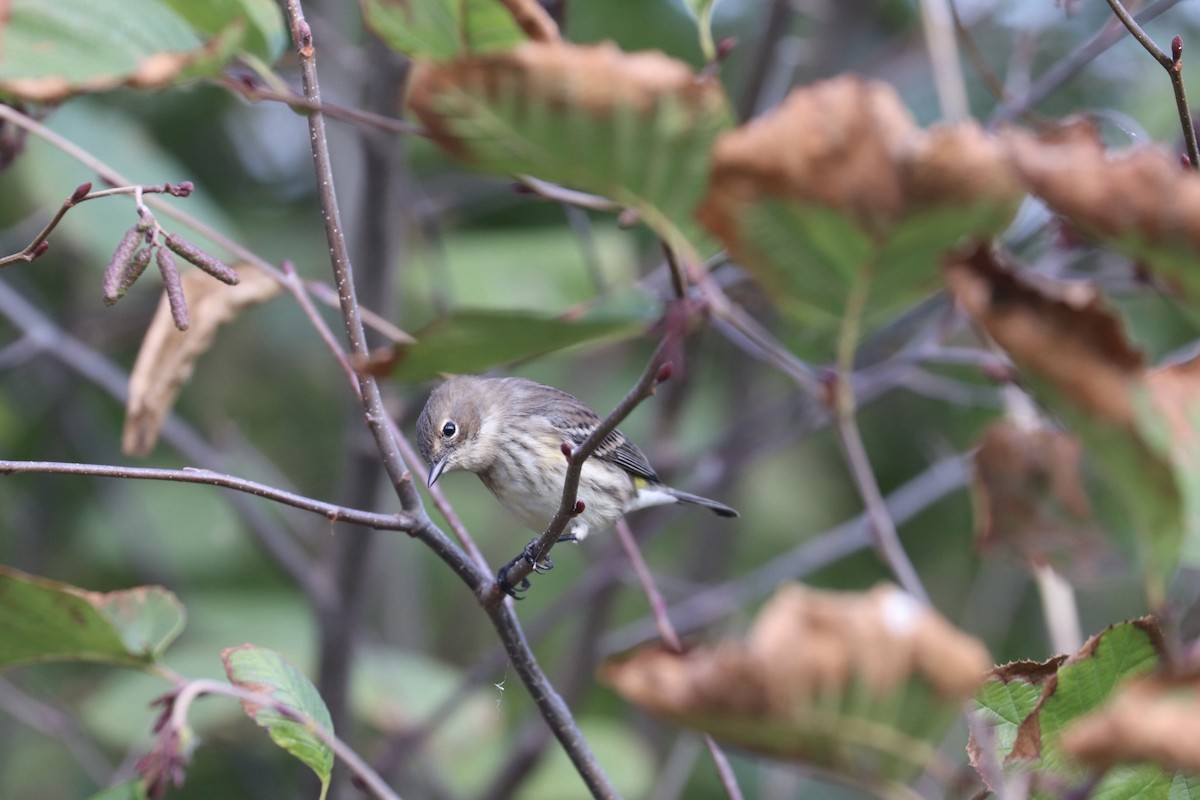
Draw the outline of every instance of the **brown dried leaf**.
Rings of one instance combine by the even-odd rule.
[[[245,308],[265,302],[280,293],[282,288],[269,274],[250,264],[238,264],[237,269],[242,282],[235,286],[227,286],[198,270],[189,270],[182,275],[183,290],[191,314],[191,328],[185,332],[176,330],[167,299],[163,298],[143,340],[130,380],[122,447],[125,454],[144,456],[152,451],[164,420],[172,408],[182,386],[191,376],[195,360],[209,349],[220,326],[233,319]]]
[[[737,253],[746,243],[737,225],[740,208],[765,196],[824,206],[853,217],[862,229],[881,235],[896,222],[936,205],[973,204],[983,199],[1010,201],[1021,191],[998,144],[973,123],[940,126],[927,131],[920,129],[889,84],[844,75],[793,91],[774,111],[722,136],[714,150],[711,189],[700,211],[701,220]]]
[[[1016,130],[1004,132],[1015,166],[1029,190],[1087,234],[1113,241],[1132,255],[1171,269],[1172,278],[1194,290],[1200,289],[1200,279],[1195,277],[1194,262],[1200,247],[1200,174],[1180,166],[1179,161],[1157,148],[1139,147],[1120,153],[1107,152],[1090,122],[1076,121],[1044,135],[1036,135]]]
[[[1081,473],[1082,445],[1073,435],[1051,428],[1030,429],[1004,419],[988,427],[974,456],[972,495],[975,507],[977,546],[984,552],[999,551],[1031,566],[1050,564],[1073,579],[1094,578],[1114,572],[1121,559],[1105,538],[1103,527],[1095,521]]]
[[[726,642],[676,655],[656,646],[642,648],[624,660],[608,662],[602,669],[602,678],[628,700],[654,713],[702,728],[739,745],[785,757],[830,760],[831,741],[850,750],[877,747],[885,751],[901,740],[912,745],[911,753],[888,753],[911,762],[921,760],[928,730],[906,730],[919,716],[925,724],[944,707],[952,710],[978,688],[991,661],[983,644],[953,628],[949,623],[896,588],[884,585],[864,594],[815,591],[796,584],[781,588],[763,608],[745,642]],[[901,718],[894,717],[898,696],[923,698]],[[890,733],[868,741],[854,738],[867,728]]]
[[[1133,680],[1122,686],[1106,706],[1077,720],[1063,732],[1061,743],[1065,751],[1075,758],[1097,767],[1107,768],[1120,763],[1149,761],[1157,763],[1169,770],[1182,769],[1200,773],[1200,675],[1193,674],[1180,678],[1156,676]]]
[[[947,264],[946,279],[959,305],[1023,368],[1045,378],[1095,418],[1131,428],[1134,418],[1131,392],[1143,369],[1143,356],[1126,341],[1119,319],[1106,308],[1094,288],[1084,284],[1048,284],[1036,287],[1017,274],[1002,267],[988,249],[981,247],[970,257]]]

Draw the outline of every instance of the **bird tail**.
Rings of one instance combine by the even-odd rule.
[[[687,493],[673,488],[665,487],[670,495],[680,502],[701,506],[709,509],[718,516],[734,518],[740,516],[739,512],[731,507],[716,501],[696,495]]]

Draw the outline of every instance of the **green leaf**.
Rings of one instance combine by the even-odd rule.
[[[988,758],[999,760],[1005,771],[1033,772],[1048,785],[1080,783],[1087,778],[1088,770],[1068,757],[1061,747],[1062,734],[1071,723],[1105,706],[1119,685],[1127,680],[1151,672],[1160,664],[1163,646],[1162,635],[1153,618],[1147,617],[1115,625],[1088,640],[1077,654],[1043,663],[1023,662],[997,667],[975,698],[978,717],[994,725],[997,752]],[[1165,800],[1172,783],[1172,775],[1155,766],[1141,764],[1108,770],[1091,796],[1119,800],[1155,797]],[[978,763],[974,738],[970,746],[973,765]]]
[[[180,632],[184,623],[184,609],[174,595],[161,587],[144,587],[108,593],[89,592],[70,585],[26,574],[0,565],[0,668],[23,663],[55,661],[94,661],[129,666],[141,666],[155,661]]]
[[[526,36],[504,5],[496,0],[361,0],[363,17],[368,27],[394,50],[415,59],[445,60],[461,55],[491,53],[506,51],[526,40]]]
[[[134,780],[126,783],[118,784],[91,796],[88,800],[146,800],[145,788],[140,780]]]
[[[1077,767],[1067,762],[1059,746],[1060,735],[1069,723],[1086,713],[1098,709],[1109,699],[1117,685],[1128,678],[1147,673],[1158,665],[1162,648],[1162,635],[1151,617],[1117,624],[1088,640],[1080,651],[1059,668],[1056,680],[1047,684],[1035,712],[1027,723],[1029,736],[1036,730],[1040,739],[1041,763],[1053,772],[1073,775]],[[1018,740],[1027,733],[1023,729],[1018,735]]]
[[[462,374],[479,372],[502,364],[542,355],[575,345],[637,335],[646,327],[647,317],[630,313],[608,316],[597,315],[574,321],[526,312],[477,310],[455,312],[414,332],[417,343],[396,345],[392,354],[394,365],[389,374],[404,382],[420,382],[434,378],[443,373]]]
[[[245,33],[241,48],[268,63],[278,58],[288,43],[288,39],[281,8],[272,0],[206,0],[199,2],[192,0],[164,0],[173,10],[186,20],[200,34],[207,37],[215,37],[235,23],[245,25]]]
[[[125,85],[146,89],[159,88],[203,74],[216,74],[238,48],[246,25],[239,21],[214,31],[206,41],[179,14],[158,0],[13,0],[0,51],[0,95],[25,101],[58,102],[76,94],[102,91]]]
[[[1042,684],[1049,678],[1056,674],[1058,666],[1065,660],[1065,656],[1048,662],[1041,663],[1026,661],[1012,663],[995,668],[975,697],[976,713],[982,720],[992,725],[998,756],[1001,761],[1010,755],[1020,725],[1034,710],[1042,694]]]
[[[709,155],[717,136],[731,125],[725,94],[717,81],[697,76],[687,65],[656,52],[624,54],[610,44],[584,46],[529,43],[506,55],[469,57],[441,65],[420,64],[413,77],[409,103],[440,147],[478,169],[510,175],[525,174],[605,196],[631,209],[665,241],[691,260],[710,247],[693,216],[707,184]]]
[[[282,713],[275,707],[243,702],[244,711],[261,727],[265,728],[274,742],[313,770],[322,783],[322,797],[328,786],[334,761],[333,750],[313,732],[316,725],[332,735],[333,729],[329,712],[314,686],[303,674],[274,651],[249,645],[223,650],[221,656],[229,679],[235,685],[270,697],[288,712]]]

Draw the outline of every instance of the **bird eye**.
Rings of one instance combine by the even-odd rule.
[[[446,421],[442,427],[441,432],[444,438],[452,438],[457,434],[458,430],[456,423],[452,421]]]

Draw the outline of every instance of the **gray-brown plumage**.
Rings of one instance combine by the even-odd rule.
[[[445,471],[464,470],[476,473],[498,500],[532,530],[542,531],[559,507],[567,465],[562,443],[577,447],[602,422],[596,413],[570,394],[526,379],[454,376],[434,389],[416,425],[419,449],[430,468],[427,484],[432,485]],[[678,502],[701,505],[724,517],[737,517],[738,512],[726,505],[665,486],[641,451],[617,430],[604,439],[583,466],[578,493],[585,510],[572,521],[571,533],[580,540],[591,530],[606,528],[626,512],[650,506]]]

